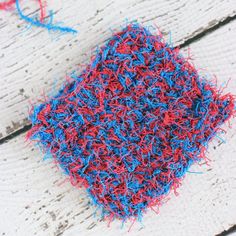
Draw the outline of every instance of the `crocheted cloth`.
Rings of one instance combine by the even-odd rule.
[[[160,204],[162,199],[172,189],[176,189],[190,166],[204,157],[204,152],[210,139],[215,135],[219,126],[234,114],[234,98],[231,94],[223,95],[208,81],[201,77],[193,66],[179,54],[179,50],[165,43],[161,35],[155,36],[146,29],[137,24],[130,24],[120,32],[113,35],[93,58],[91,62],[80,75],[71,74],[71,82],[66,84],[55,96],[39,105],[35,106],[30,117],[32,124],[32,128],[28,135],[33,139],[37,141],[46,153],[50,153],[61,167],[70,177],[72,183],[80,185],[86,188],[94,204],[102,208],[104,215],[125,220],[129,218],[140,218],[147,208]]]

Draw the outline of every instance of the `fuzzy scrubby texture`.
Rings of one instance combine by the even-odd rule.
[[[220,125],[234,114],[234,98],[231,94],[223,95],[208,81],[201,77],[193,66],[179,54],[179,50],[165,43],[161,35],[155,36],[146,29],[137,24],[130,24],[120,32],[113,35],[93,58],[91,62],[80,75],[71,74],[71,80],[55,96],[39,105],[35,106],[30,116],[32,123],[32,129],[28,134],[31,139],[37,141],[46,153],[50,153],[61,167],[71,178],[72,183],[84,186],[87,190],[94,204],[102,208],[104,214],[110,217],[125,220],[129,218],[140,218],[146,209],[160,204],[162,200],[171,189],[176,189],[190,166],[204,157],[204,152],[210,139],[215,135]]]

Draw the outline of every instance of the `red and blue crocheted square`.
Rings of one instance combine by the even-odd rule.
[[[179,54],[179,50],[165,43],[161,36],[154,36],[146,29],[137,24],[131,24],[122,31],[113,35],[93,58],[90,65],[78,76],[72,75],[71,82],[65,85],[55,96],[34,108],[31,116],[32,128],[29,134],[33,140],[37,140],[46,153],[50,153],[70,177],[73,184],[80,184],[86,188],[94,203],[102,208],[105,214],[125,220],[131,217],[139,218],[147,208],[157,205],[170,190],[177,187],[191,164],[203,158],[204,151],[209,141],[215,134],[219,126],[234,114],[234,98],[231,94],[223,95],[205,79],[201,78],[194,67]]]

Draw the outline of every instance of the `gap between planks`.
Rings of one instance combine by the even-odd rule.
[[[53,87],[57,89],[64,80],[65,71],[73,70],[77,64],[88,60],[91,47],[93,45],[92,50],[98,45],[102,44],[104,40],[108,38],[111,33],[110,28],[119,29],[124,23],[124,19],[132,20],[137,19],[140,23],[148,26],[157,23],[164,35],[168,38],[167,34],[171,30],[173,45],[189,44],[188,39],[195,39],[208,29],[213,28],[221,22],[225,22],[235,16],[236,11],[235,7],[234,0],[207,0],[202,2],[197,0],[170,0],[166,1],[162,0],[123,0],[118,1],[106,0],[97,0],[92,4],[87,4],[87,0],[82,0],[77,3],[73,0],[68,0],[65,4],[59,3],[55,4],[53,8],[57,14],[54,18],[65,21],[67,25],[72,26],[79,21],[80,27],[76,27],[80,32],[76,39],[66,36],[55,42],[51,42],[48,37],[48,33],[37,28],[33,28],[32,31],[22,36],[19,29],[15,30],[16,24],[17,16],[12,14],[1,19],[2,23],[1,28],[2,34],[1,38],[2,52],[1,60],[2,64],[1,77],[3,77],[5,82],[0,90],[2,94],[0,108],[2,111],[0,126],[0,139],[12,134],[16,131],[21,130],[23,126],[29,125],[27,108],[29,104],[29,100],[33,102],[37,101],[43,90],[47,95]],[[26,22],[19,21],[18,27],[23,28]],[[32,5],[26,9],[26,13],[31,14]],[[55,78],[57,78],[57,82],[55,87]],[[79,17],[75,17],[78,13],[79,8]],[[27,4],[31,4],[30,0]]]
[[[175,47],[179,47],[181,49],[190,46],[190,44],[195,42],[201,39],[207,35],[222,27],[231,22],[235,20],[236,20],[236,13],[235,15],[226,17],[226,18],[209,28],[186,40],[182,43]],[[2,138],[0,138],[0,145],[16,137],[21,134],[27,132],[29,129],[30,131],[31,125],[29,121],[28,121],[27,125],[26,125],[19,129]]]

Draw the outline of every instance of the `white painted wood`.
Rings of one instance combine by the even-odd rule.
[[[49,161],[42,161],[42,154],[24,141],[24,134],[0,146],[0,230],[0,235],[29,236],[33,235],[94,236],[104,235],[109,236],[117,235],[138,236],[148,235],[159,236],[168,236],[172,235],[179,236],[209,236],[218,234],[234,225],[236,221],[236,145],[236,123],[234,122],[231,128],[224,127],[228,133],[224,136],[225,144],[215,139],[211,145],[207,157],[212,160],[209,166],[192,166],[191,171],[204,173],[200,174],[188,173],[179,190],[179,196],[170,195],[170,200],[160,208],[159,216],[149,210],[143,220],[144,228],[137,222],[133,227],[130,233],[126,233],[130,225],[125,225],[124,229],[120,229],[120,221],[114,221],[109,229],[106,222],[100,221],[98,217],[93,217],[94,208],[88,205],[88,200],[83,189],[76,189],[65,181],[66,177]],[[232,77],[225,91],[236,93],[236,80],[232,78],[236,71],[236,46],[234,42],[236,35],[236,20],[206,36],[199,41],[191,45],[191,52],[195,58],[195,64],[201,68],[205,68],[218,76],[219,86]]]
[[[215,235],[232,226],[236,221],[236,179],[235,175],[236,169],[236,146],[235,148],[236,137],[235,133],[236,123],[225,137],[227,144],[222,144],[215,141],[209,150],[208,156],[211,160],[211,166],[192,166],[191,171],[204,172],[200,174],[188,173],[183,182],[178,192],[180,196],[170,195],[170,200],[160,208],[159,216],[149,210],[145,215],[143,221],[143,226],[138,223],[134,224],[130,233],[126,233],[131,223],[125,225],[123,229],[120,229],[121,222],[117,221],[113,222],[109,229],[105,221],[99,221],[99,217],[93,217],[94,207],[88,205],[88,199],[85,194],[85,190],[72,187],[68,182],[63,181],[67,178],[49,161],[43,161],[41,153],[30,146],[26,147],[24,140],[24,136],[22,135],[0,146],[0,205],[1,209],[0,214],[0,235],[13,236],[52,235],[75,236],[79,235],[86,236],[111,236],[115,235],[140,236],[146,235],[159,236],[167,236],[171,235],[180,236],[210,236]],[[216,149],[212,148],[215,144]]]
[[[27,122],[29,101],[34,102],[44,93],[47,94],[58,89],[64,80],[66,74],[77,68],[78,64],[88,62],[92,51],[97,45],[101,45],[112,33],[112,29],[118,29],[125,24],[126,18],[128,21],[137,20],[147,26],[151,24],[157,24],[166,35],[170,30],[172,33],[172,41],[177,45],[205,30],[211,27],[227,17],[236,14],[236,7],[235,0],[206,0],[202,1],[194,0],[116,0],[68,0],[66,1],[48,1],[48,9],[53,9],[56,13],[54,17],[54,21],[62,21],[64,25],[73,27],[80,32],[76,35],[66,35],[58,37],[53,33],[49,34],[46,30],[38,28],[24,29],[27,25],[24,21],[20,20],[15,12],[0,12],[0,77],[1,81],[0,92],[0,108],[1,112],[0,121],[0,137],[4,137],[24,126]],[[25,13],[30,14],[37,9],[35,1],[22,1],[23,9]]]

